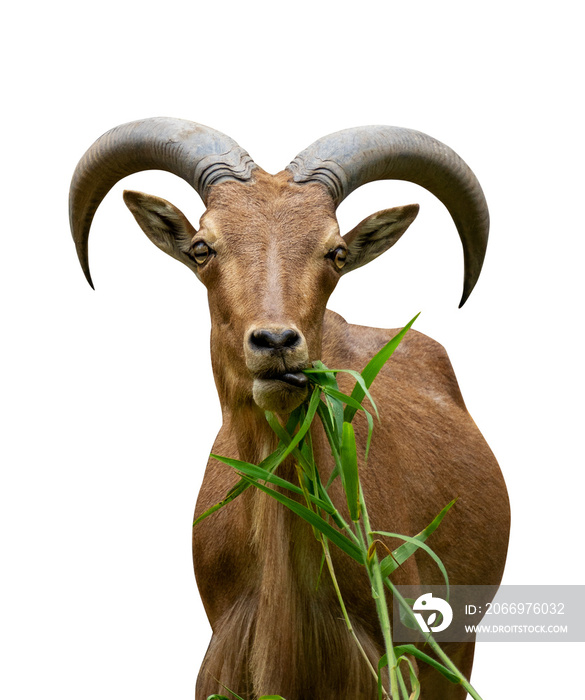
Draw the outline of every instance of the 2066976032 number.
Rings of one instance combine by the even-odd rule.
[[[495,603],[490,602],[486,604],[486,614],[520,615],[525,614],[548,615],[563,615],[565,603],[550,603],[546,602],[540,603],[536,602],[518,603],[513,602]]]

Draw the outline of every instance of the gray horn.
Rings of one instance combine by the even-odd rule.
[[[136,172],[153,169],[168,171],[186,180],[199,194],[205,203],[210,186],[219,182],[232,179],[239,180],[248,180],[255,165],[250,156],[229,137],[213,129],[190,121],[168,118],[151,118],[132,122],[114,128],[103,135],[91,146],[79,162],[72,179],[69,202],[70,224],[79,260],[88,281],[93,288],[89,269],[88,250],[88,239],[91,223],[96,210],[108,191],[121,179]]]
[[[287,167],[296,183],[316,181],[327,186],[336,204],[340,204],[349,194],[362,185],[376,180],[393,179],[410,181],[427,189],[446,206],[454,221],[463,245],[465,270],[463,293],[460,306],[465,303],[478,279],[485,255],[489,230],[489,214],[484,195],[477,179],[465,162],[448,146],[423,133],[405,128],[382,126],[368,126],[344,130],[319,139],[298,155]]]

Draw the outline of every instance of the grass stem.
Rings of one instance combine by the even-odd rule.
[[[341,608],[343,616],[349,631],[353,638],[357,646],[360,653],[364,659],[374,678],[377,683],[377,673],[366,653],[354,630],[344,602],[334,569],[327,538],[321,535],[321,542],[323,547],[324,553],[328,568]],[[385,688],[381,688],[385,698],[390,698]]]
[[[364,538],[360,524],[356,522],[356,527],[365,558],[367,571],[369,576],[374,600],[383,637],[387,657],[390,680],[390,693],[392,700],[400,700],[399,691],[397,661],[392,641],[390,620],[379,561],[375,549],[372,559],[368,563],[368,554],[372,541],[369,517],[360,483],[359,494],[361,517],[366,534]]]

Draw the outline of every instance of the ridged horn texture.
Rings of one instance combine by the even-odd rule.
[[[121,179],[136,172],[152,169],[168,171],[184,179],[194,188],[205,202],[211,186],[226,179],[245,180],[250,178],[255,165],[248,153],[229,137],[213,129],[191,121],[161,117],[134,121],[114,128],[103,135],[88,149],[77,166],[72,179],[69,202],[70,224],[79,260],[88,281],[92,287],[88,256],[88,240],[91,224],[96,210],[108,191]]]
[[[299,154],[286,168],[297,183],[316,181],[327,186],[336,204],[340,204],[349,194],[362,185],[377,180],[392,179],[410,181],[427,189],[445,205],[452,216],[462,242],[464,254],[464,286],[460,307],[464,304],[477,282],[485,255],[489,230],[489,214],[484,195],[477,179],[465,162],[450,147],[423,133],[405,128],[385,126],[367,126],[343,130],[319,139]]]

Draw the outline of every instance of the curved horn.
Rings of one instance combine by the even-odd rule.
[[[103,135],[88,149],[77,166],[71,182],[69,202],[70,225],[80,263],[89,283],[93,287],[89,269],[88,250],[88,239],[91,223],[96,210],[108,191],[121,179],[136,172],[152,169],[164,170],[175,174],[187,181],[199,194],[205,203],[210,186],[229,179],[248,180],[255,165],[250,156],[233,140],[220,132],[194,122],[169,118],[151,118],[132,122],[114,128]]]
[[[484,195],[477,179],[465,162],[448,146],[423,133],[405,128],[382,126],[368,126],[344,130],[319,139],[299,154],[286,168],[293,176],[295,182],[317,181],[327,186],[337,207],[353,190],[369,182],[386,179],[406,180],[422,186],[433,194],[446,206],[456,225],[464,249],[464,286],[460,307],[465,303],[478,279],[485,255],[489,230],[489,214]]]

